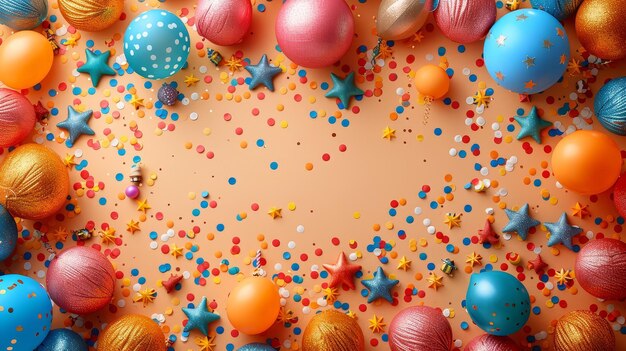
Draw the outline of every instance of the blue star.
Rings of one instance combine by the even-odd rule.
[[[251,77],[249,84],[249,89],[252,90],[261,84],[267,87],[270,91],[274,91],[274,87],[273,82],[274,77],[282,72],[281,68],[270,65],[268,61],[267,56],[264,54],[261,59],[257,65],[249,65],[244,68],[250,73]]]
[[[519,116],[514,117],[515,121],[520,125],[521,129],[517,137],[518,140],[530,136],[539,144],[541,144],[541,130],[550,127],[554,123],[541,119],[538,114],[535,106],[533,106],[528,116],[523,117]]]
[[[200,331],[205,335],[208,335],[208,325],[211,323],[220,319],[220,316],[217,314],[209,312],[207,308],[207,298],[203,297],[200,303],[197,308],[182,308],[182,310],[187,317],[188,317],[188,321],[184,329],[185,332],[189,332],[194,329],[198,329]]]
[[[95,132],[89,127],[88,122],[92,115],[93,111],[89,110],[81,113],[78,113],[72,106],[68,106],[68,118],[64,121],[57,124],[57,128],[66,129],[69,133],[69,146],[72,146],[78,138],[82,135],[95,135]]]
[[[374,279],[364,280],[361,282],[369,291],[368,299],[367,302],[370,303],[379,298],[383,298],[391,303],[393,302],[393,299],[391,293],[392,288],[400,282],[398,280],[394,280],[388,279],[383,270],[382,267],[379,266],[377,270],[374,274]]]
[[[517,212],[507,209],[505,209],[506,214],[509,219],[508,224],[501,230],[504,232],[516,232],[523,239],[521,240],[526,240],[528,234],[528,230],[540,224],[540,222],[534,219],[528,215],[529,208],[528,204],[524,204]]]
[[[116,72],[112,68],[108,66],[108,62],[110,55],[110,51],[103,52],[98,54],[90,50],[86,49],[87,62],[77,69],[78,72],[83,73],[88,73],[91,78],[93,87],[96,87],[99,83],[100,80],[103,75],[116,75]]]
[[[572,238],[582,232],[582,229],[579,227],[569,225],[565,211],[559,219],[558,222],[552,223],[544,223],[545,226],[551,234],[547,245],[550,247],[560,243],[567,247],[569,249],[573,251],[574,249],[572,242]]]
[[[348,109],[351,97],[361,95],[365,93],[354,84],[354,72],[351,72],[345,79],[341,79],[333,73],[331,73],[331,78],[333,82],[333,88],[327,93],[326,93],[325,97],[330,97],[339,98],[342,104],[344,109]]]

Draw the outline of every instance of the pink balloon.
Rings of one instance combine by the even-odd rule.
[[[415,306],[408,307],[398,313],[393,319],[389,327],[389,344],[391,351],[449,351],[452,344],[452,332],[450,324],[440,311],[434,308],[426,306]]]
[[[26,97],[15,91],[10,89],[0,88],[0,147],[7,147],[16,145],[25,139],[33,129],[36,121],[36,114],[33,106]]]
[[[282,6],[276,20],[275,29],[278,43],[286,56],[295,63],[304,67],[317,68],[329,66],[341,59],[351,46],[354,34],[354,20],[349,6],[342,0],[287,0]]]
[[[473,42],[485,37],[489,30],[496,20],[496,8],[495,1],[491,0],[440,0],[439,6],[434,13],[434,17],[437,24],[444,35],[450,39],[456,42],[465,44]]]
[[[473,338],[467,345],[463,351],[490,351],[494,350],[503,351],[520,351],[522,350],[510,337],[506,336],[499,336],[484,334]]]
[[[250,0],[200,0],[195,13],[197,31],[202,36],[217,45],[226,46],[232,45],[240,43],[248,32],[250,28],[252,20],[252,6]]]

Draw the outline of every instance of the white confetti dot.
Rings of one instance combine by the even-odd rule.
[[[158,245],[159,244],[155,241],[152,241],[149,245],[150,249],[154,250],[157,249]]]
[[[356,261],[358,258],[356,253],[350,253],[348,257],[350,261]]]
[[[299,233],[303,233],[305,229],[303,225],[299,225],[296,227],[296,231]]]
[[[416,215],[420,215],[422,212],[422,208],[420,207],[415,207],[414,212]]]
[[[435,234],[436,230],[437,229],[433,226],[429,226],[427,229],[427,232],[432,235],[433,234]]]
[[[287,246],[288,246],[289,249],[294,249],[296,247],[296,243],[293,241],[289,241]]]
[[[190,115],[190,120],[195,121],[198,119],[198,114],[196,112],[192,112]]]
[[[449,151],[449,155],[454,157],[455,156],[457,155],[457,150],[455,148],[451,148]]]

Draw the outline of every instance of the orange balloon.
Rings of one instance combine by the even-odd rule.
[[[52,66],[54,56],[52,47],[46,38],[42,35],[33,31],[20,31],[8,37],[0,47],[0,81],[12,88],[17,89],[24,89],[32,87],[42,81],[48,74]]]
[[[250,277],[241,281],[231,292],[228,298],[226,308],[228,319],[235,328],[241,332],[250,335],[255,335],[263,333],[271,327],[275,323],[280,311],[280,298],[277,287],[271,280],[261,277]]]
[[[557,180],[566,188],[580,194],[598,194],[610,189],[619,177],[621,171],[622,159],[619,147],[608,135],[598,131],[588,130],[581,130],[570,134],[562,139],[555,147],[552,156],[552,169]]]
[[[422,67],[416,72],[415,79],[415,84],[418,92],[426,97],[436,100],[442,98],[449,90],[450,84],[450,80],[444,69],[439,66],[431,64],[429,64]]]

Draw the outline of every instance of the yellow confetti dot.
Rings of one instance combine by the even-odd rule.
[[[356,219],[360,219],[361,215],[360,212],[354,212],[353,214],[353,218]]]
[[[391,230],[394,228],[394,224],[391,222],[386,222],[385,225],[386,229]]]
[[[294,211],[296,208],[296,204],[293,202],[289,202],[288,204],[288,208],[290,211]]]
[[[288,127],[288,122],[284,120],[280,122],[280,127],[284,129]]]
[[[499,260],[498,259],[497,255],[493,254],[489,256],[489,260],[491,263],[495,263]]]

